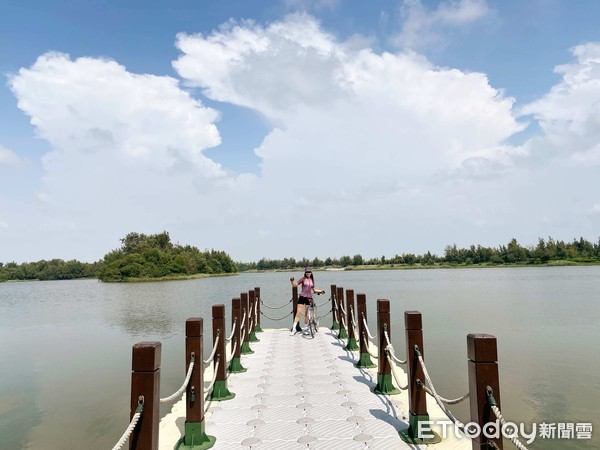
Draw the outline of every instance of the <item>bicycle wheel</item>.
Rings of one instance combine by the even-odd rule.
[[[320,319],[317,312],[317,309],[315,308],[312,313],[312,322],[314,329],[314,333],[317,333],[318,331]]]
[[[311,338],[314,338],[314,312],[312,308],[312,306],[309,310],[309,320],[308,325],[309,331]]]

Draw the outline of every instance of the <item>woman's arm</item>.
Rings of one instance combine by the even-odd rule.
[[[293,287],[297,287],[297,286],[301,285],[304,280],[304,277],[303,277],[296,282],[294,277],[292,277],[291,276],[290,281]]]

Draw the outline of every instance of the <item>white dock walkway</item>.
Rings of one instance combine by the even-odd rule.
[[[254,354],[242,355],[241,362],[248,372],[230,375],[227,388],[237,396],[230,400],[212,403],[206,415],[206,434],[216,437],[215,450],[241,449],[274,450],[313,449],[317,450],[358,449],[426,449],[425,445],[410,445],[401,440],[398,431],[408,428],[408,400],[406,391],[394,396],[377,395],[371,392],[376,383],[376,369],[359,369],[354,366],[359,354],[344,350],[343,345],[329,329],[322,328],[313,339],[298,334],[291,337],[288,330],[267,330],[257,335],[261,342],[250,343]],[[171,450],[177,440],[182,436],[185,418],[185,404],[183,399],[173,406],[172,412],[162,419],[160,426],[160,450]],[[470,439],[450,437],[434,447],[441,449],[471,449]],[[431,420],[446,418],[434,402],[428,399]],[[211,380],[208,372],[205,379]]]

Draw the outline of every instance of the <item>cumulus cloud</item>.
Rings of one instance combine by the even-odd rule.
[[[485,74],[438,67],[414,51],[377,53],[361,39],[341,40],[323,28],[317,20],[303,12],[266,25],[245,21],[231,21],[209,34],[178,34],[176,44],[182,54],[173,64],[186,86],[209,99],[259,111],[273,127],[255,150],[260,159],[260,175],[233,175],[202,153],[209,147],[219,148],[218,112],[201,104],[173,78],[131,73],[116,62],[92,58],[73,59],[61,54],[44,54],[31,68],[23,69],[9,81],[21,107],[30,117],[39,135],[51,143],[53,150],[43,160],[45,176],[39,192],[43,215],[38,222],[45,233],[62,234],[89,247],[89,233],[116,241],[128,231],[155,232],[167,229],[179,242],[228,250],[234,258],[338,256],[343,252],[375,256],[405,251],[442,250],[448,243],[496,245],[515,236],[524,242],[535,242],[539,236],[587,235],[581,224],[597,230],[598,215],[589,214],[590,205],[598,203],[585,188],[599,174],[563,166],[557,158],[544,167],[523,163],[551,141],[558,153],[559,142],[579,129],[582,143],[595,135],[593,101],[580,108],[566,100],[585,85],[589,96],[597,94],[593,45],[576,51],[577,62],[562,68],[566,80],[539,102],[526,106],[523,115],[542,121],[544,133],[516,148],[506,142],[524,127],[514,109],[514,100],[492,86]],[[455,25],[477,17],[485,2],[465,1],[440,7],[440,21]],[[556,118],[563,102],[571,107],[568,119]],[[592,155],[593,148],[580,145],[569,153]],[[95,247],[99,257],[110,245],[105,240]],[[556,181],[557,174],[569,182],[569,190]]]
[[[530,144],[530,151],[537,159],[552,156],[560,157],[579,165],[600,165],[600,43],[595,42],[576,46],[571,51],[576,60],[572,63],[557,66],[554,71],[562,76],[562,80],[540,99],[522,107],[522,115],[531,115],[537,120],[544,134],[541,139],[533,140]]]
[[[428,9],[420,0],[405,0],[401,6],[402,30],[391,40],[397,45],[404,48],[421,49],[434,45],[440,45],[443,41],[441,30],[461,27],[481,19],[489,13],[490,9],[485,0],[457,0],[443,1],[433,10]]]
[[[8,81],[18,100],[18,106],[29,116],[38,136],[48,141],[53,149],[41,159],[45,175],[40,186],[38,196],[43,214],[37,222],[40,235],[50,232],[64,232],[96,233],[107,237],[96,246],[108,250],[127,232],[133,230],[160,231],[177,218],[185,218],[187,209],[194,210],[209,189],[222,189],[229,177],[221,166],[202,154],[205,149],[219,145],[220,137],[215,124],[219,117],[217,111],[204,106],[178,86],[178,81],[173,78],[131,73],[115,61],[93,58],[70,59],[68,55],[56,53],[43,54],[30,68],[23,68]]]
[[[324,31],[313,17],[297,14],[267,26],[244,22],[233,22],[208,35],[180,35],[176,44],[183,53],[173,65],[188,85],[197,87],[209,98],[255,109],[270,118],[275,128],[255,151],[261,159],[261,177],[257,189],[265,189],[261,197],[280,213],[273,217],[267,212],[268,221],[261,227],[262,233],[270,229],[270,239],[288,241],[298,219],[297,208],[303,207],[317,214],[328,214],[332,211],[350,209],[382,218],[382,225],[410,213],[415,208],[443,208],[432,185],[439,181],[438,173],[445,172],[456,178],[465,175],[457,170],[463,165],[469,166],[471,179],[478,167],[484,167],[486,176],[509,162],[511,149],[501,143],[523,127],[512,114],[513,100],[491,86],[484,74],[439,68],[414,52],[377,53],[357,41],[345,42]],[[349,233],[367,239],[365,231],[373,226],[365,216],[345,224]],[[335,236],[335,223],[311,226],[310,216],[302,220],[316,236]],[[478,166],[467,161],[479,161]]]

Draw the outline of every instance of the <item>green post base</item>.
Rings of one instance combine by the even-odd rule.
[[[255,332],[263,332],[262,327],[261,329],[260,323],[257,323],[255,327]]]
[[[345,329],[340,329],[338,334],[338,338],[341,339],[346,339],[348,336],[347,330]]]
[[[331,330],[335,330],[339,329],[339,324],[335,321],[333,321],[331,328]]]
[[[411,413],[409,417],[409,429],[400,431],[399,434],[402,440],[408,443],[417,445],[422,444],[436,444],[441,442],[442,438],[436,433],[429,428],[429,425],[422,430],[421,436],[418,436],[419,422],[429,421],[429,415],[414,415]]]
[[[249,342],[258,342],[260,341],[257,337],[254,331],[252,331],[249,335]]]
[[[249,342],[245,341],[244,341],[240,350],[240,353],[245,355],[246,354],[253,354],[254,352],[250,347]]]
[[[184,449],[187,448],[199,450],[204,450],[213,447],[216,441],[215,437],[206,435],[205,430],[205,424],[203,420],[202,422],[185,422],[184,435],[175,445],[174,450]]]
[[[359,349],[359,346],[357,344],[356,340],[353,338],[349,338],[347,344],[344,348],[346,350],[355,350]]]
[[[235,397],[235,393],[230,392],[227,387],[227,380],[216,380],[213,389],[208,398],[213,401],[222,401],[232,399]]]
[[[379,394],[383,394],[392,395],[400,393],[400,390],[394,387],[392,380],[392,374],[384,375],[378,375],[378,382],[376,386],[373,390],[374,393]]]
[[[373,368],[377,366],[372,362],[371,358],[370,360],[370,355],[367,351],[366,353],[360,353],[359,361],[355,364],[355,367],[360,368]]]
[[[240,358],[234,357],[233,357],[227,370],[231,373],[242,373],[247,371],[247,369],[242,366]]]

